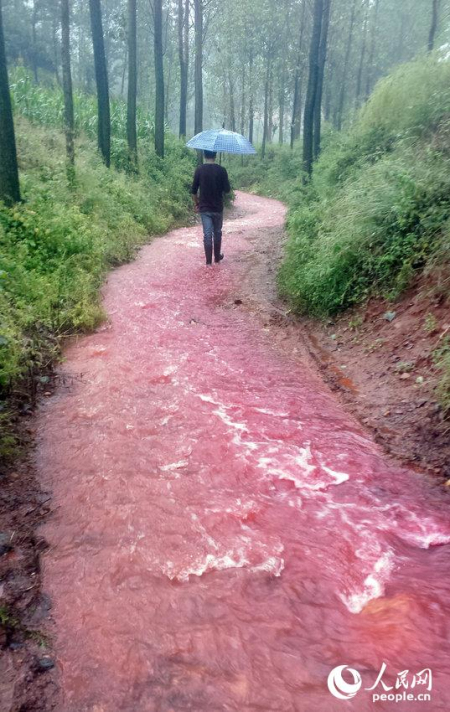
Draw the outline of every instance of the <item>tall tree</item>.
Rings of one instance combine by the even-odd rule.
[[[251,46],[249,53],[249,141],[253,144],[254,124],[254,57],[253,46]]]
[[[341,84],[337,114],[337,129],[341,131],[343,119],[343,114],[346,95],[348,73],[354,36],[354,31],[356,15],[358,0],[353,0],[350,16],[349,28],[346,49],[343,68],[343,74],[341,80]]]
[[[378,23],[380,0],[375,0],[375,3],[373,7],[373,18],[371,32],[370,51],[368,63],[366,86],[366,97],[369,97],[373,87],[373,81],[375,57],[375,52],[378,29]]]
[[[428,51],[431,52],[433,51],[435,43],[435,39],[438,25],[439,13],[440,0],[432,0],[432,18],[428,41]]]
[[[266,147],[269,129],[269,87],[270,83],[271,63],[271,58],[269,52],[267,54],[267,61],[265,81],[264,88],[264,100],[263,123],[263,133],[261,153],[263,159],[265,157]]]
[[[0,199],[9,205],[20,200],[20,194],[16,147],[14,127],[7,68],[2,15],[2,0],[0,0]]]
[[[324,10],[324,0],[314,0],[313,23],[313,27],[311,39],[309,59],[309,73],[308,84],[304,115],[303,144],[303,168],[306,176],[310,177],[312,173],[314,150],[314,118],[316,109],[317,93],[319,77],[319,61],[321,37],[322,25]]]
[[[241,101],[240,118],[239,129],[241,134],[244,134],[245,130],[245,125],[246,103],[246,68],[244,64],[241,73]]]
[[[69,183],[73,183],[74,177],[75,153],[74,144],[74,110],[72,80],[70,46],[70,13],[69,0],[61,0],[61,51],[62,73],[64,104],[64,120],[66,144],[67,168],[67,174]]]
[[[38,81],[38,67],[37,60],[38,56],[37,41],[37,29],[38,7],[38,0],[33,0],[32,13],[31,17],[32,33],[32,44],[33,48],[32,53],[32,64],[33,70],[34,80],[37,85]]]
[[[136,0],[128,0],[127,46],[128,62],[128,86],[127,109],[127,139],[130,162],[132,166],[136,169],[137,165],[137,138],[136,117],[137,95],[137,5]]]
[[[92,36],[94,55],[95,73],[97,89],[98,113],[98,146],[106,166],[110,167],[110,140],[111,134],[110,117],[109,87],[104,40],[101,7],[100,0],[89,0]]]
[[[163,36],[162,0],[154,0],[154,57],[155,79],[155,150],[158,156],[164,157],[164,133],[165,129],[164,106],[165,95],[164,76]]]
[[[197,134],[203,130],[203,0],[194,0],[194,16],[195,38],[195,98],[194,121],[194,133]],[[201,151],[197,153],[199,163],[203,162],[202,159]]]
[[[363,32],[359,65],[358,69],[356,87],[356,107],[359,107],[362,91],[362,82],[365,58],[366,56],[367,46],[368,24],[369,18],[370,0],[364,0],[365,7],[363,25]]]
[[[314,158],[317,159],[320,153],[321,147],[322,111],[323,87],[328,44],[328,34],[330,21],[331,5],[331,0],[324,0],[323,15],[322,21],[320,45],[318,61],[319,67],[317,85],[317,92],[314,110],[314,133],[313,144]]]
[[[180,99],[179,122],[179,134],[180,138],[185,137],[187,132],[187,111],[188,89],[189,65],[189,22],[190,0],[178,0],[178,48],[180,71]]]
[[[294,80],[294,89],[292,111],[291,131],[290,144],[292,150],[294,141],[300,137],[302,87],[303,73],[303,49],[305,24],[306,0],[302,0],[302,5],[299,38],[298,52],[296,62]]]

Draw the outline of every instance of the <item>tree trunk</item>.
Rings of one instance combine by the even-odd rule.
[[[319,74],[319,59],[324,0],[315,0],[314,6],[313,25],[311,40],[309,59],[309,73],[308,84],[304,115],[303,148],[303,168],[305,173],[308,178],[312,176],[313,156],[314,120]]]
[[[166,64],[165,73],[165,103],[164,101],[165,108],[164,110],[165,122],[168,126],[170,119],[170,105],[171,89],[173,85],[172,79],[173,63],[173,53],[171,50],[169,53],[169,59]],[[168,47],[167,36],[165,46]]]
[[[332,91],[333,86],[334,72],[334,65],[333,61],[329,61],[329,66],[327,79],[325,92],[324,111],[324,115],[325,121],[329,122],[331,118]]]
[[[162,0],[154,0],[154,51],[155,73],[155,150],[158,156],[164,158],[164,131],[165,127],[164,116],[164,100],[165,96],[164,79],[163,52],[163,34],[162,11]]]
[[[303,0],[299,38],[299,42],[296,68],[294,82],[294,91],[292,113],[291,131],[290,142],[291,149],[293,148],[294,142],[300,135],[301,111],[301,87],[300,89],[303,68],[302,65],[303,42],[304,36],[305,20],[306,2]]]
[[[187,108],[188,86],[188,63],[189,41],[189,9],[190,5],[189,0],[185,0],[185,5],[182,0],[178,0],[178,48],[180,71],[180,105],[179,128],[179,134],[180,138],[185,137],[187,132]]]
[[[194,121],[194,133],[197,134],[203,130],[203,0],[194,0],[194,14],[195,36],[195,98]],[[197,153],[198,163],[202,163],[202,154],[199,150]]]
[[[32,28],[32,64],[34,80],[37,85],[38,79],[37,54],[37,32],[36,28],[37,22],[37,0],[34,0],[32,14],[31,18]]]
[[[284,141],[284,131],[285,109],[285,104],[284,77],[282,80],[282,88],[280,92],[279,99],[279,145],[283,145]]]
[[[344,107],[346,95],[348,70],[349,66],[353,41],[356,12],[356,8],[358,0],[354,0],[352,7],[350,19],[349,34],[348,36],[346,52],[344,62],[343,75],[341,81],[341,87],[338,106],[337,117],[337,128],[340,132],[342,128]]]
[[[0,201],[4,201],[8,206],[20,200],[20,193],[15,136],[7,67],[3,28],[2,13],[2,0],[0,0]]]
[[[268,112],[268,123],[267,142],[272,143],[274,131],[273,118],[273,78],[272,65],[269,78],[269,89]]]
[[[109,86],[104,41],[101,10],[100,0],[89,0],[93,45],[98,104],[98,145],[100,152],[107,167],[110,167],[110,138],[111,134],[110,119]]]
[[[234,84],[232,76],[232,69],[230,64],[228,71],[229,98],[229,109],[230,123],[230,127],[232,131],[236,131],[236,118],[235,103],[234,88]]]
[[[294,144],[299,113],[299,74],[296,70],[294,81],[294,89],[292,109],[292,115],[290,137],[290,148],[293,149]]]
[[[435,39],[438,26],[439,12],[440,0],[432,0],[432,20],[429,34],[428,43],[428,51],[431,52],[433,51],[435,44]]]
[[[66,144],[67,168],[67,173],[69,184],[73,184],[74,176],[75,155],[74,142],[74,113],[70,47],[70,17],[69,0],[61,0],[61,52],[62,74],[64,102],[64,120]]]
[[[375,0],[374,13],[372,28],[371,44],[368,65],[367,77],[366,86],[366,99],[370,96],[373,86],[374,65],[375,55],[376,40],[378,28],[378,17],[380,0]]]
[[[128,51],[127,47],[125,47],[123,64],[122,68],[121,83],[121,87],[120,94],[123,99],[125,96],[125,79],[127,71],[128,65]]]
[[[245,131],[245,120],[246,94],[245,90],[246,86],[246,78],[245,63],[242,67],[241,82],[241,97],[240,128],[240,133],[243,135]]]
[[[135,170],[137,166],[137,129],[136,124],[137,118],[136,114],[137,108],[137,5],[136,0],[128,0],[128,86],[127,109],[127,139],[130,162]]]
[[[52,37],[53,47],[54,65],[56,81],[59,86],[61,85],[61,81],[59,73],[59,51],[57,35],[58,19],[58,15],[54,15],[52,22]]]
[[[370,6],[368,0],[366,0],[365,14],[364,18],[363,31],[363,36],[361,50],[360,60],[358,69],[356,89],[356,107],[359,107],[362,91],[362,79],[364,67],[364,63],[367,49],[367,36],[368,30],[369,8]]]
[[[253,144],[254,126],[254,107],[253,84],[253,53],[251,49],[249,59],[249,85],[250,89],[249,98],[249,141]]]
[[[321,147],[322,104],[325,67],[327,58],[328,38],[328,33],[330,20],[331,6],[331,0],[324,0],[319,57],[318,61],[319,65],[316,100],[314,110],[314,135],[313,139],[314,145],[314,158],[317,159],[320,153]]]
[[[266,157],[265,156],[267,139],[269,127],[269,89],[271,66],[271,62],[270,55],[268,52],[267,59],[267,64],[265,84],[264,91],[264,123],[263,127],[262,150],[262,158]]]

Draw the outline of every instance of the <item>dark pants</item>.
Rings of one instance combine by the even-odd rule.
[[[201,212],[201,220],[202,220],[204,236],[204,245],[206,261],[207,265],[212,263],[213,245],[214,243],[214,257],[216,262],[220,262],[222,235],[223,217],[223,213],[209,212]]]

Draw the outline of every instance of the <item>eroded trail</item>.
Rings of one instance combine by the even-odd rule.
[[[53,599],[64,696],[61,712],[212,712],[225,711],[328,712],[336,710],[449,710],[450,533],[448,498],[418,475],[394,467],[343,410],[291,343],[281,346],[256,313],[239,302],[245,278],[252,282],[252,250],[257,249],[263,231],[281,229],[285,209],[277,202],[239,194],[240,217],[225,223],[225,263],[205,269],[199,228],[180,229],[146,247],[137,261],[112,273],[105,290],[105,305],[111,321],[93,335],[82,339],[67,351],[63,373],[76,376],[72,385],[60,388],[40,415],[39,468],[54,492],[55,511],[44,532],[51,546],[45,557],[45,583]],[[332,667],[347,664],[360,671],[365,688],[373,685],[384,661],[387,667],[383,682],[394,689],[398,671],[433,669],[431,703],[372,702],[372,693],[363,689],[345,704],[332,697],[325,682]],[[423,685],[412,692],[427,692]]]

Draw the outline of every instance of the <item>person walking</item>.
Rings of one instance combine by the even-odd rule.
[[[205,163],[198,167],[195,172],[191,191],[196,211],[200,213],[203,227],[206,264],[211,266],[214,246],[214,260],[217,264],[225,257],[221,251],[223,218],[224,200],[223,195],[231,191],[228,175],[226,169],[216,163],[216,153],[204,150]]]

